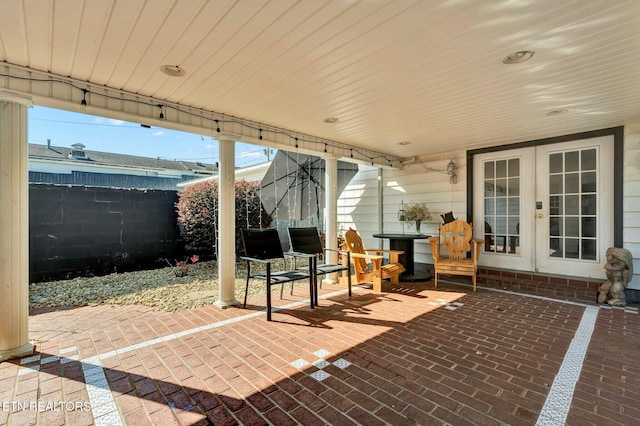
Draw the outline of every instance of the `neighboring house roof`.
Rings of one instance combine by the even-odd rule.
[[[263,163],[235,169],[235,180],[238,181],[244,180],[249,181],[261,181],[264,177],[271,164],[271,160]],[[195,185],[204,182],[218,180],[219,176],[217,173],[213,175],[184,182],[177,184],[177,188],[183,188]]]
[[[209,175],[217,171],[217,167],[213,164],[209,164],[198,162],[171,160],[160,158],[154,158],[87,150],[83,148],[78,150],[75,143],[73,147],[64,147],[33,144],[28,144],[29,158],[56,161],[76,161],[84,163],[88,162],[98,165],[110,165],[124,167],[151,169],[160,169],[182,171],[191,174],[205,174]],[[83,152],[84,156],[72,156],[72,150],[74,153]]]

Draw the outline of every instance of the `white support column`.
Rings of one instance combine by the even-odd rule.
[[[28,340],[29,302],[29,239],[28,186],[27,110],[32,104],[32,99],[0,90],[0,361],[31,355],[35,346]]]
[[[218,136],[220,162],[219,160],[218,213],[218,251],[217,255],[219,287],[219,297],[216,305],[223,308],[240,303],[235,298],[235,254],[236,250],[235,243],[235,140]]]
[[[325,157],[325,243],[327,248],[337,249],[337,205],[338,193],[337,189],[338,185],[338,161],[336,157]],[[327,263],[337,264],[337,253],[333,252],[327,252]],[[337,274],[327,274],[322,282],[334,284],[337,280]]]

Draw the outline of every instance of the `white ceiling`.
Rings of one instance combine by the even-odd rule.
[[[360,147],[404,157],[436,155],[450,151],[538,139],[640,122],[640,1],[450,0],[446,1],[372,0],[0,0],[0,61],[202,109],[227,114]],[[501,62],[506,55],[523,50],[536,51],[532,59],[522,64],[506,65]],[[178,65],[188,73],[184,78],[169,77],[159,71],[162,64]],[[566,113],[548,117],[547,112],[566,108]],[[340,119],[335,125],[323,122],[329,116]]]

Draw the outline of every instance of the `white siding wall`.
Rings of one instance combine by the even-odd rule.
[[[344,233],[350,228],[356,229],[361,236],[366,247],[378,248],[378,244],[371,235],[378,232],[378,212],[379,208],[378,185],[378,168],[360,165],[359,171],[339,197],[337,214],[338,218],[339,235],[344,237]]]
[[[397,220],[397,214],[403,201],[405,205],[418,202],[425,202],[433,217],[431,223],[422,223],[421,232],[425,234],[434,235],[438,232],[438,225],[442,222],[440,215],[453,210],[455,217],[466,220],[466,167],[465,152],[454,154],[454,161],[458,168],[458,182],[452,185],[446,172],[446,166],[450,159],[425,163],[408,164],[403,170],[382,170],[382,178],[380,182],[382,189],[382,200],[379,200],[378,168],[360,166],[360,170],[339,198],[338,217],[339,226],[346,230],[350,227],[354,227],[362,237],[366,247],[379,248],[381,241],[371,236],[376,232],[402,233],[402,223]],[[415,261],[419,263],[432,263],[431,251],[427,240],[415,240]],[[405,223],[404,233],[415,233],[415,225],[412,223]],[[382,205],[382,223],[379,227],[379,201]],[[384,248],[388,248],[388,241],[384,240]]]
[[[623,247],[631,251],[634,258],[634,277],[629,287],[640,290],[640,123],[638,124],[625,127],[624,154],[624,181],[623,192],[624,196],[623,207],[624,211],[623,216]]]

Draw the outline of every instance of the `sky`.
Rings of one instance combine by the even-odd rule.
[[[107,152],[173,160],[198,161],[205,163],[213,163],[219,161],[218,142],[210,136],[188,133],[157,127],[145,128],[136,123],[55,109],[35,106],[28,111],[28,143],[45,145],[50,138],[52,146],[69,147],[75,143],[83,143],[86,150]],[[236,167],[244,167],[268,161],[265,147],[242,143],[237,143],[235,148],[236,160]],[[269,155],[272,159],[276,150],[271,150]]]

